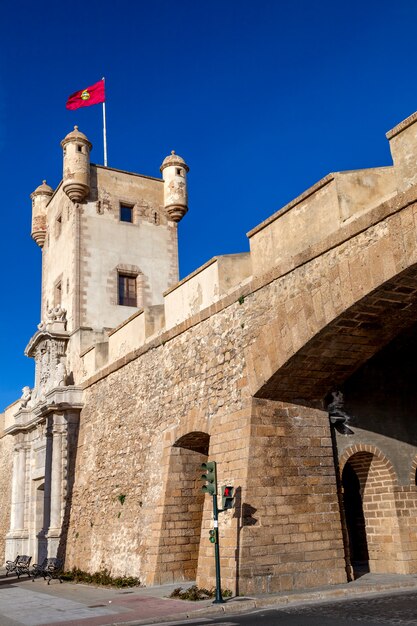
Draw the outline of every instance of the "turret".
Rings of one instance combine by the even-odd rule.
[[[170,155],[165,158],[160,168],[163,176],[164,184],[164,206],[169,218],[178,223],[184,216],[188,210],[188,205],[187,182],[186,178],[189,168],[183,159],[172,151]]]
[[[90,190],[90,151],[92,146],[87,137],[74,126],[74,130],[67,135],[61,143],[64,153],[63,178],[63,190],[71,201],[78,203],[86,199]]]
[[[42,184],[36,188],[34,192],[30,196],[32,200],[32,224],[31,235],[35,242],[42,248],[44,244],[46,235],[46,208],[49,201],[54,192],[50,186],[46,184],[46,180],[43,180]]]

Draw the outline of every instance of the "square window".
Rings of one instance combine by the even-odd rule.
[[[118,304],[121,305],[135,307],[137,306],[136,283],[136,276],[128,275],[118,273]]]
[[[126,222],[133,223],[133,207],[128,205],[120,204],[120,221]]]

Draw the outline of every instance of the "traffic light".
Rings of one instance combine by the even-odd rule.
[[[210,529],[209,534],[209,541],[214,544],[215,542],[216,544],[216,533],[215,529]]]
[[[216,462],[212,461],[212,462],[203,463],[200,468],[205,472],[201,476],[201,478],[206,484],[202,486],[202,491],[212,496],[217,495],[217,483],[216,466]]]
[[[234,488],[231,486],[224,486],[221,488],[222,500],[222,509],[225,510],[232,508],[234,505]]]

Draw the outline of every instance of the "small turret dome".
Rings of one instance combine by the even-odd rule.
[[[74,126],[74,130],[67,134],[65,138],[61,141],[61,146],[63,147],[68,143],[74,141],[79,141],[88,145],[90,150],[91,150],[92,146],[91,142],[90,142],[85,134],[78,130],[78,126]]]
[[[175,222],[179,222],[188,210],[187,179],[187,175],[189,168],[184,159],[172,151],[170,155],[165,158],[160,168],[164,183],[164,207],[169,219]]]
[[[61,142],[63,150],[64,161],[63,166],[63,191],[69,197],[72,202],[77,203],[83,202],[87,197],[90,191],[90,152],[92,145],[84,133],[78,131],[78,126],[74,126],[74,130],[69,133]]]
[[[172,150],[170,155],[166,157],[162,163],[162,164],[160,168],[161,173],[166,167],[172,166],[176,166],[177,165],[183,167],[188,173],[189,169],[183,158],[176,154],[174,150]]]
[[[43,180],[41,185],[40,185],[31,193],[32,207],[32,225],[31,236],[40,247],[43,247],[46,236],[46,219],[47,207],[54,192],[54,190]]]
[[[40,185],[32,192],[31,197],[36,194],[37,195],[42,194],[49,195],[53,195],[54,191],[46,182],[46,180],[43,180],[41,185]]]

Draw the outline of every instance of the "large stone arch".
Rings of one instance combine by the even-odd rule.
[[[332,453],[336,452],[336,438],[330,427],[327,411],[323,411],[325,395],[341,386],[359,368],[403,331],[412,327],[417,317],[417,251],[414,206],[407,205],[365,226],[343,243],[337,242],[315,256],[310,251],[284,272],[272,271],[269,279],[244,298],[248,313],[264,310],[264,316],[258,326],[255,314],[251,320],[254,340],[245,348],[248,386],[257,409],[252,415],[252,426],[250,462],[262,466],[261,476],[268,476],[268,491],[283,507],[277,507],[277,516],[271,519],[271,531],[281,526],[285,537],[284,513],[293,525],[299,522],[297,514],[302,511],[307,523],[296,527],[303,530],[307,540],[329,541],[337,568],[335,580],[342,570],[340,551],[342,532],[340,516],[334,496],[337,479]],[[374,538],[370,541],[370,564],[373,572],[388,571],[385,559],[390,558],[391,571],[405,572],[407,568],[404,531],[397,514],[400,488],[391,464],[376,450],[356,450],[356,454],[369,455],[369,478],[365,492],[367,518],[372,519],[373,497],[387,500],[387,517],[385,522],[385,509],[373,527]],[[327,530],[316,523],[313,493],[316,488],[329,505]],[[274,553],[273,540],[265,548],[265,555],[258,550],[262,542],[255,527],[248,529],[246,563],[251,561],[251,541],[265,560]],[[259,480],[252,487],[248,479],[248,497],[262,520],[266,509],[256,496]],[[272,566],[266,575],[281,577],[291,569],[280,554],[277,567]],[[317,582],[321,573],[308,564]],[[384,484],[378,486],[377,476],[382,475]],[[389,547],[384,551],[378,552],[385,542]],[[272,445],[279,436],[279,446]],[[298,573],[304,564],[297,563]],[[263,527],[263,539],[268,534]],[[314,528],[315,535],[306,529]]]
[[[287,401],[320,407],[321,399],[327,390],[338,385],[383,346],[416,319],[417,305],[417,255],[415,215],[416,210],[413,204],[405,203],[399,208],[397,204],[388,215],[383,204],[364,225],[363,230],[358,229],[342,242],[328,242],[326,251],[309,250],[272,277],[268,286],[260,284],[260,288],[267,291],[272,314],[254,334],[256,339],[246,350],[250,390],[253,396]]]
[[[160,528],[155,570],[152,582],[158,584],[196,580],[204,502],[204,494],[201,489],[200,466],[207,458],[209,447],[210,437],[208,433],[201,431],[193,431],[185,434],[174,441],[166,458],[167,465],[163,501],[160,508]]]

